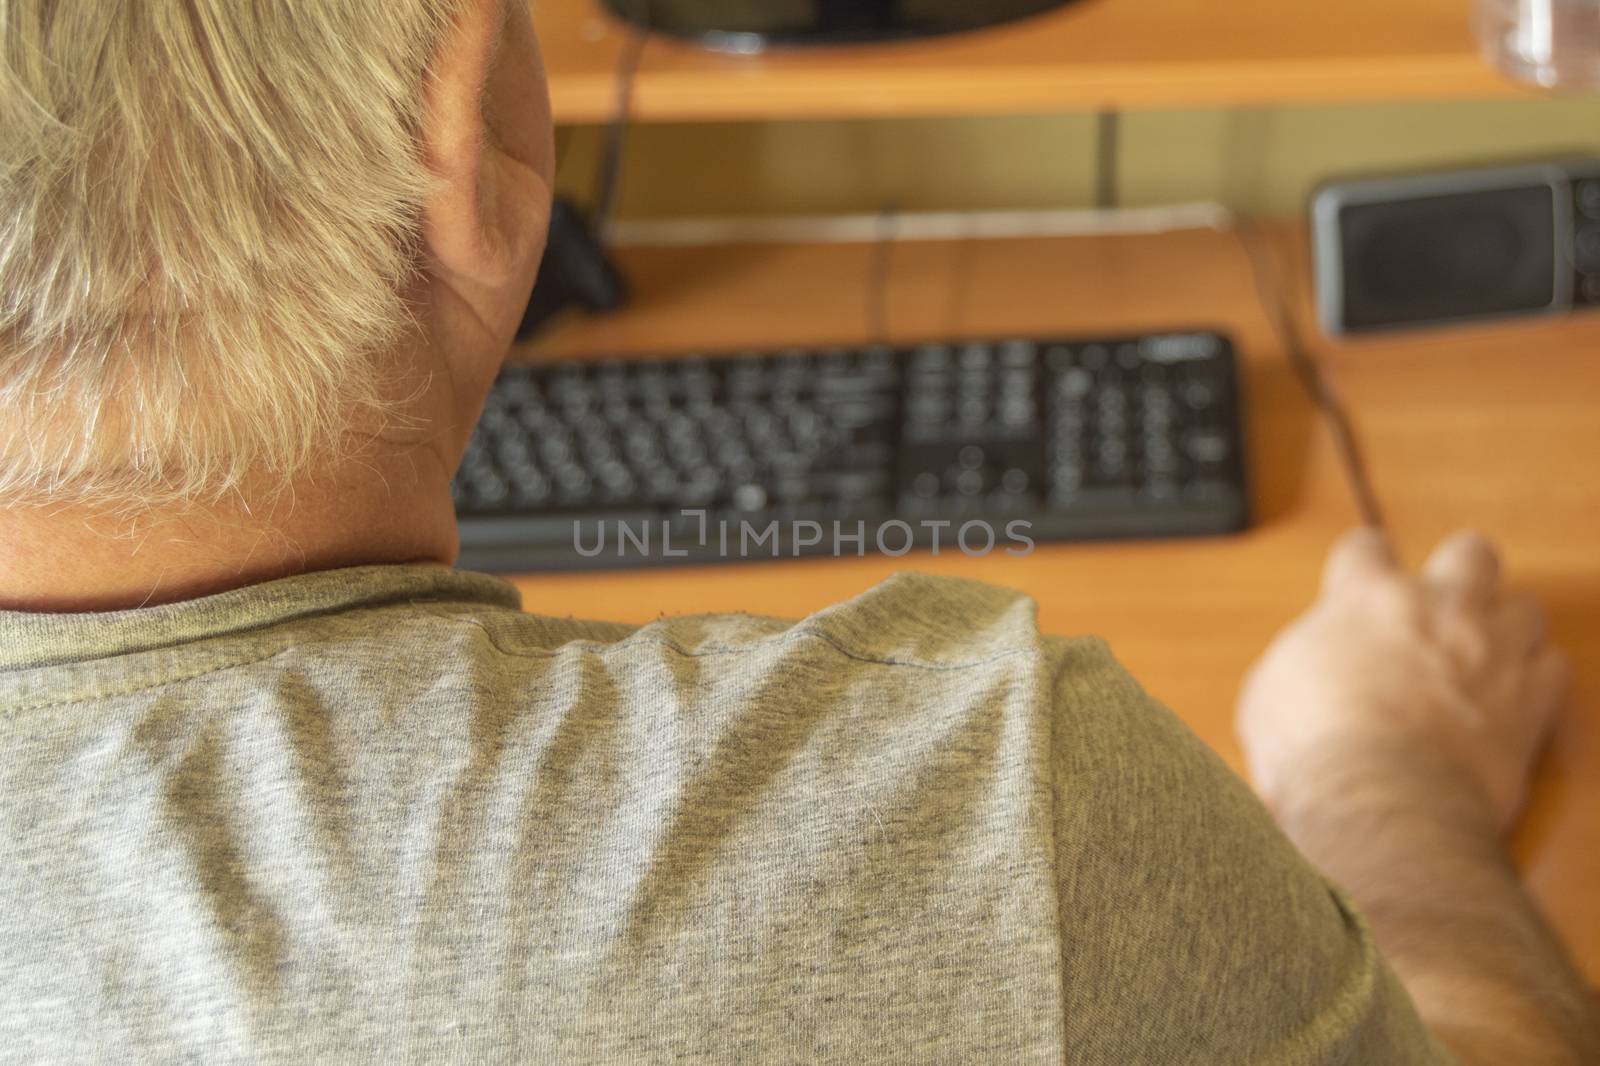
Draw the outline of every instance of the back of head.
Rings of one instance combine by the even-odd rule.
[[[322,0],[307,4],[221,0],[0,0],[0,505],[51,501],[125,505],[219,497],[256,472],[286,480],[343,438],[361,411],[382,413],[387,353],[409,327],[404,290],[417,262],[417,213],[430,184],[417,139],[429,55],[460,0]]]

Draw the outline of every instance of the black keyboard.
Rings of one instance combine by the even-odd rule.
[[[1232,343],[1215,332],[1190,332],[1094,339],[968,341],[900,347],[878,345],[508,367],[495,385],[454,485],[465,567],[499,572],[648,566],[822,554],[904,553],[913,549],[1024,554],[1036,543],[1059,540],[1219,534],[1243,529],[1250,513],[1241,443],[1239,381]]]

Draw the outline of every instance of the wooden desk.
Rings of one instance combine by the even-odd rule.
[[[712,54],[692,44],[661,37],[651,39],[635,85],[632,114],[642,121],[875,117],[1347,101],[1497,97],[1521,92],[1481,62],[1469,29],[1467,0],[1084,0],[1076,5],[1026,21],[965,35],[862,49],[792,49],[748,57]],[[604,12],[599,0],[531,0],[546,58],[556,119],[564,124],[609,121],[615,109],[617,60],[630,31]]]
[[[1130,670],[1236,768],[1241,765],[1230,722],[1238,680],[1274,633],[1308,605],[1328,543],[1358,519],[1326,435],[1296,383],[1254,293],[1246,258],[1232,236],[1196,231],[1163,236],[902,244],[895,250],[889,319],[897,338],[1217,325],[1235,333],[1244,359],[1258,522],[1247,535],[1213,540],[1046,546],[1029,558],[938,556],[804,561],[582,576],[538,576],[519,581],[529,610],[645,623],[663,613],[741,610],[795,618],[858,593],[903,567],[962,575],[1025,590],[1037,599],[1047,632],[1104,634]],[[1572,653],[1577,677],[1572,710],[1541,773],[1515,852],[1534,889],[1592,978],[1600,982],[1600,496],[1600,316],[1554,324],[1505,326],[1351,345],[1324,356],[1350,403],[1401,546],[1414,564],[1439,537],[1464,524],[1483,528],[1504,543],[1514,577],[1537,590],[1552,605],[1556,637]],[[570,324],[524,357],[685,348],[855,340],[863,337],[871,249],[857,244],[630,250],[622,256],[639,292],[636,307],[614,318]],[[1282,240],[1284,262],[1301,263],[1297,237]]]

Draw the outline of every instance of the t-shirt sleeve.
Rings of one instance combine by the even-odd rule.
[[[1349,900],[1295,850],[1245,784],[1177,718],[1150,698],[1096,639],[1065,643],[1056,685],[1051,751],[1067,1061],[1077,1064],[1178,1063],[1249,1063],[1257,1066],[1450,1063],[1453,1059],[1426,1031],[1402,985],[1378,952],[1368,928]]]

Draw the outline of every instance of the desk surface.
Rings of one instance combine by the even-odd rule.
[[[858,593],[903,567],[957,574],[1023,589],[1035,597],[1047,632],[1104,634],[1133,674],[1237,768],[1241,765],[1230,719],[1239,678],[1277,630],[1309,604],[1328,543],[1358,519],[1328,439],[1296,382],[1254,294],[1247,260],[1234,237],[1194,230],[1161,236],[910,243],[895,248],[888,316],[896,338],[1221,325],[1236,334],[1244,363],[1258,522],[1245,535],[1211,540],[1044,546],[1030,558],[933,556],[804,561],[616,574],[539,576],[518,581],[530,611],[645,623],[663,613],[740,610],[795,618]],[[1504,543],[1514,578],[1541,593],[1553,610],[1555,636],[1571,652],[1577,672],[1571,710],[1540,773],[1528,818],[1515,843],[1518,862],[1590,977],[1600,983],[1600,608],[1600,434],[1600,316],[1558,322],[1435,333],[1328,349],[1324,357],[1352,411],[1399,542],[1413,564],[1443,535],[1464,524],[1484,529]],[[857,244],[629,250],[623,257],[639,294],[635,308],[613,318],[569,324],[524,357],[860,340],[867,326],[862,287],[872,268],[872,249]],[[1277,243],[1289,276],[1304,276],[1303,248],[1287,233]]]
[[[784,119],[994,113],[1073,109],[1130,108],[1506,96],[1520,91],[1480,61],[1469,27],[1467,0],[1297,0],[1083,0],[1078,4],[1019,23],[961,36],[856,49],[791,49],[747,57],[713,54],[692,44],[661,37],[651,39],[635,84],[632,113],[640,120]],[[602,10],[600,0],[533,0],[534,15],[544,47],[556,119],[567,124],[607,121],[616,107],[618,58],[630,31]]]

